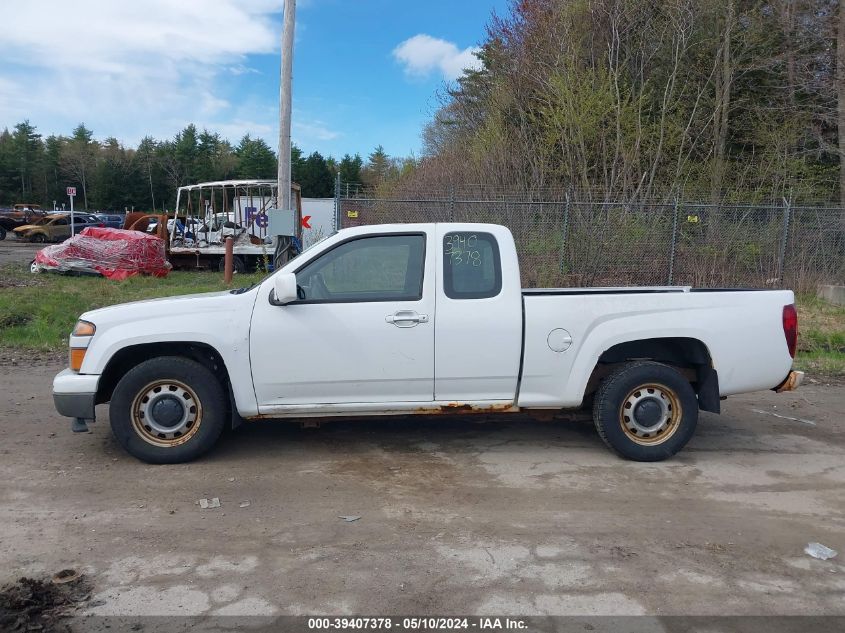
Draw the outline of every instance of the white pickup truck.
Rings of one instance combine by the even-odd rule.
[[[797,319],[792,291],[698,290],[685,287],[522,289],[514,238],[506,228],[492,224],[442,223],[369,226],[342,230],[309,249],[252,288],[115,305],[83,314],[70,337],[71,367],[57,375],[52,386],[57,412],[74,419],[74,430],[86,430],[98,404],[110,402],[109,419],[116,438],[129,453],[149,463],[175,463],[193,459],[212,448],[226,426],[259,419],[523,411],[591,408],[596,428],[607,445],[625,458],[644,461],[664,460],[686,445],[696,427],[699,409],[718,413],[723,397],[757,390],[797,388],[804,374],[791,370],[797,337]]]

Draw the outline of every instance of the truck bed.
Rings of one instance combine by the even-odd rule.
[[[784,335],[782,319],[783,307],[794,302],[793,292],[784,290],[694,289],[687,287],[629,287],[625,288],[542,288],[522,290],[525,319],[524,357],[518,402],[519,406],[579,406],[593,368],[602,355],[615,345],[632,340],[670,339],[699,341],[705,346],[712,366],[718,373],[720,396],[774,388],[786,378],[792,363]],[[558,353],[551,349],[550,337],[571,338],[570,347]]]
[[[594,287],[572,288],[523,288],[521,293],[525,296],[582,295],[623,294],[643,294],[666,293],[680,293],[693,291],[690,287],[676,286],[657,286],[653,287]]]
[[[689,286],[644,286],[642,287],[590,287],[568,288],[523,288],[521,293],[525,296],[585,295],[620,294],[652,294],[675,293],[706,293],[729,292],[763,292],[770,289],[752,288],[693,288]]]

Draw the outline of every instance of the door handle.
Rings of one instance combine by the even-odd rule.
[[[395,325],[397,327],[407,328],[416,326],[420,323],[427,323],[429,319],[428,315],[424,314],[418,314],[417,312],[410,310],[401,310],[385,317],[385,322]]]

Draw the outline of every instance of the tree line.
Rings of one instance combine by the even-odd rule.
[[[93,131],[81,123],[68,136],[51,135],[44,138],[28,120],[0,132],[0,207],[20,203],[34,203],[50,209],[67,201],[66,186],[77,187],[76,208],[92,210],[154,210],[173,209],[177,187],[198,182],[234,179],[275,179],[277,175],[277,159],[275,153],[264,140],[246,135],[235,145],[213,132],[188,125],[171,139],[162,141],[147,136],[135,147],[126,147],[115,138],[96,141]],[[338,160],[315,151],[307,155],[295,144],[292,148],[292,179],[301,186],[303,197],[333,197],[337,174],[345,182],[377,186],[388,180],[397,178],[414,160],[390,157],[380,145],[365,160],[358,154],[344,156]]]
[[[375,186],[383,196],[413,191],[439,195],[446,187],[471,183],[513,192],[573,191],[575,195],[602,200],[647,200],[678,195],[702,201],[796,199],[845,202],[845,11],[842,0],[734,0],[513,0],[506,15],[492,15],[479,54],[481,69],[469,71],[442,92],[442,104],[424,130],[422,159],[390,157],[380,145],[367,157],[344,155],[340,160],[292,148],[293,177],[307,197],[331,197],[335,179]],[[91,131],[81,124],[68,136],[41,136],[27,120],[0,134],[0,204],[62,201],[66,185],[76,185],[83,207],[107,209],[172,207],[177,186],[209,180],[276,177],[276,155],[264,141],[246,135],[234,146],[218,134],[189,125],[170,140],[145,139],[130,149],[114,138],[96,141]]]
[[[790,197],[845,202],[845,8],[840,0],[662,0],[513,0],[507,16],[492,15],[479,55],[483,65],[446,88],[440,107],[424,131],[424,157],[404,186],[430,190],[452,183],[481,183],[521,191],[570,189],[598,199],[649,199],[681,193],[711,200]]]

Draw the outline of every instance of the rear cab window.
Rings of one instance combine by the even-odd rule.
[[[487,232],[464,231],[447,233],[443,240],[443,282],[445,295],[452,299],[479,299],[495,297],[501,292],[502,284],[501,262],[498,244],[494,236]]]

